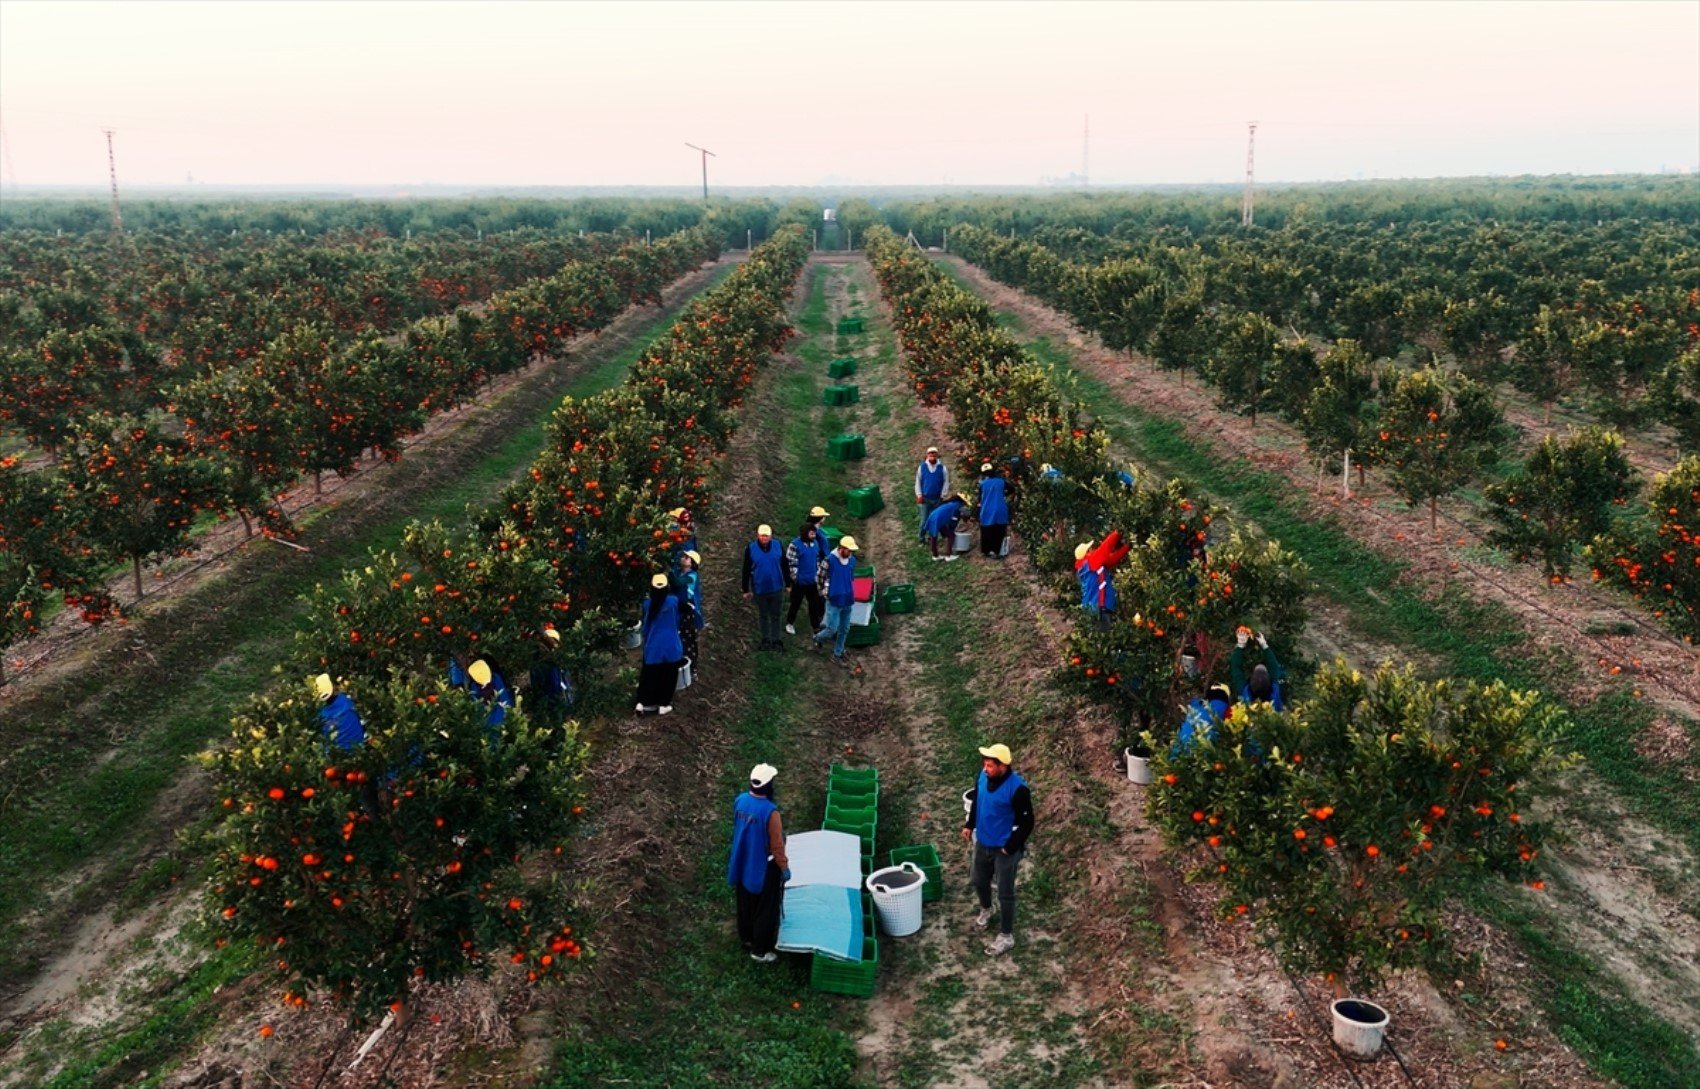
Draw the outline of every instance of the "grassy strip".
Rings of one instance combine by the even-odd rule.
[[[824,775],[816,782],[804,768],[818,768],[821,743],[798,708],[821,708],[828,691],[822,665],[794,644],[785,654],[754,654],[742,708],[727,726],[734,743],[721,779],[721,794],[700,804],[699,819],[688,825],[702,841],[702,864],[687,881],[660,886],[638,909],[672,936],[645,974],[650,985],[628,989],[616,1009],[592,1012],[561,1045],[550,1087],[561,1089],[619,1084],[658,1086],[730,1083],[818,1087],[853,1085],[858,1060],[850,1037],[860,1022],[860,1002],[813,993],[808,986],[809,960],[786,955],[775,965],[754,965],[726,932],[736,909],[723,869],[731,830],[725,811],[744,784],[746,768],[764,760],[781,768],[781,800],[789,830],[811,828],[824,803]],[[807,340],[796,352],[808,367],[792,369],[778,380],[775,421],[745,420],[746,442],[779,442],[788,467],[782,480],[761,482],[767,510],[802,512],[845,487],[842,472],[824,458],[823,428],[835,424],[818,409],[830,334],[825,287],[828,268],[816,265],[806,306],[796,324]],[[754,637],[745,618],[713,618],[707,637],[726,645]],[[787,540],[792,529],[776,518],[767,518]],[[732,578],[733,558],[713,578]]]
[[[24,727],[5,769],[14,789],[0,806],[0,940],[0,987],[17,987],[49,952],[31,925],[11,925],[38,906],[36,893],[84,870],[66,901],[54,906],[55,919],[80,917],[100,909],[133,879],[138,860],[158,849],[160,828],[205,808],[205,800],[184,761],[227,728],[232,707],[273,681],[274,666],[287,658],[306,606],[301,591],[363,560],[371,548],[393,547],[413,519],[457,519],[530,464],[542,446],[542,427],[564,394],[585,395],[617,381],[675,318],[672,308],[652,321],[626,349],[569,380],[545,381],[478,409],[505,438],[492,447],[472,443],[392,467],[381,494],[354,506],[329,509],[319,518],[321,533],[310,556],[258,542],[238,558],[230,574],[131,624],[129,635],[143,652],[123,663],[107,659],[17,701],[14,720]],[[155,814],[162,802],[173,811],[162,818]],[[111,759],[98,759],[115,744]]]
[[[1068,380],[1082,404],[1122,448],[1156,471],[1182,477],[1240,512],[1311,563],[1319,592],[1349,611],[1360,630],[1380,640],[1421,649],[1436,658],[1446,675],[1481,682],[1503,679],[1515,687],[1562,692],[1570,687],[1573,667],[1560,654],[1530,655],[1519,652],[1526,637],[1518,621],[1500,606],[1474,601],[1457,588],[1446,589],[1436,600],[1425,600],[1419,586],[1404,580],[1409,566],[1382,557],[1356,541],[1335,519],[1315,520],[1305,509],[1304,498],[1286,478],[1252,469],[1239,458],[1222,458],[1188,438],[1181,424],[1124,403],[1096,379],[1074,370]],[[1691,1040],[1638,1005],[1584,955],[1507,898],[1483,890],[1475,907],[1516,934],[1549,986],[1531,988],[1557,1033],[1596,1069],[1636,1087],[1692,1086],[1700,1056]],[[1639,817],[1700,852],[1700,795],[1675,767],[1652,766],[1635,752],[1630,740],[1653,719],[1652,709],[1621,688],[1591,700],[1562,700],[1573,720],[1569,741]],[[1039,359],[1065,368],[1070,357],[1041,337],[1026,345]]]

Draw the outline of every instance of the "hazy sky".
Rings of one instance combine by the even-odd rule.
[[[695,184],[700,164],[684,140],[711,148],[710,184],[1028,184],[1082,170],[1083,121],[1090,114],[1090,176],[1095,183],[1234,181],[1244,176],[1245,121],[1257,119],[1257,177],[1269,181],[1439,175],[1651,171],[1700,168],[1700,1],[1584,2],[1078,3],[739,3],[99,2],[0,0],[0,109],[7,184],[105,184],[103,126],[114,126],[121,184],[228,183]]]

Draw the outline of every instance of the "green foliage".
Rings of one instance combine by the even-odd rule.
[[[1298,424],[1308,451],[1327,469],[1334,471],[1342,465],[1346,450],[1354,451],[1361,464],[1374,459],[1378,431],[1375,372],[1368,355],[1355,340],[1339,340],[1320,362],[1318,380],[1298,418]]]
[[[1621,436],[1600,427],[1571,432],[1562,440],[1549,434],[1509,478],[1484,490],[1488,513],[1495,523],[1486,541],[1511,553],[1519,562],[1538,557],[1546,577],[1555,581],[1568,576],[1576,549],[1611,529],[1613,507],[1624,505],[1633,491],[1636,475],[1626,456]]]
[[[462,690],[396,678],[384,684],[356,683],[348,689],[368,731],[366,743],[349,752],[326,747],[313,698],[306,688],[257,701],[236,719],[229,744],[203,757],[216,778],[229,816],[214,835],[212,924],[271,953],[290,988],[321,988],[362,1019],[403,998],[412,979],[441,981],[483,972],[501,958],[525,964],[535,978],[555,973],[580,950],[549,889],[528,882],[523,865],[526,853],[555,848],[570,830],[583,754],[573,723],[556,731],[531,726],[522,710],[510,711],[497,729],[486,725],[487,707]]]
[[[1399,376],[1387,395],[1379,418],[1377,457],[1389,468],[1392,487],[1410,504],[1429,503],[1432,529],[1436,519],[1436,501],[1466,484],[1497,462],[1502,448],[1510,439],[1510,431],[1486,387],[1463,376],[1450,381],[1439,371],[1429,368]]]
[[[1561,713],[1532,694],[1512,691],[1501,683],[1486,685],[1418,680],[1413,671],[1384,667],[1368,679],[1339,662],[1319,672],[1311,700],[1284,714],[1266,704],[1237,708],[1215,736],[1158,756],[1149,809],[1168,841],[1208,853],[1206,877],[1221,884],[1225,914],[1252,914],[1288,966],[1370,987],[1388,970],[1420,963],[1442,938],[1442,908],[1474,872],[1533,880],[1544,832],[1525,812],[1532,792],[1565,763],[1558,741]]]
[[[1205,365],[1205,377],[1217,387],[1219,399],[1222,407],[1249,415],[1254,426],[1258,412],[1269,398],[1270,372],[1275,362],[1280,332],[1270,320],[1253,311],[1241,311],[1222,322]]]
[[[1655,616],[1690,642],[1700,640],[1700,540],[1695,527],[1700,527],[1700,456],[1690,455],[1678,462],[1671,472],[1655,479],[1644,516],[1594,540],[1586,552],[1595,579],[1622,588],[1649,605]]]

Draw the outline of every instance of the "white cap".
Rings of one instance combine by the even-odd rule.
[[[771,783],[777,774],[777,769],[771,765],[763,763],[755,766],[750,773],[750,782],[753,787],[764,787]]]
[[[768,524],[760,524],[757,529],[757,536],[772,536],[772,527]]]
[[[986,462],[981,465],[981,472],[989,472],[993,471],[993,464],[990,462]]]

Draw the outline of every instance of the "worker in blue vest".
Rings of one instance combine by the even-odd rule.
[[[990,462],[982,463],[977,519],[981,527],[981,555],[987,557],[1001,558],[1009,521],[1009,511],[1005,496],[1006,481]]]
[[[1171,755],[1179,756],[1201,740],[1215,741],[1231,707],[1232,696],[1227,685],[1218,682],[1209,687],[1204,697],[1191,699],[1186,709],[1174,743],[1171,748]]]
[[[486,718],[486,731],[492,741],[496,739],[507,712],[515,706],[515,700],[502,674],[494,669],[490,662],[482,657],[474,661],[461,672],[457,662],[451,657],[450,682],[463,686],[477,699],[487,704],[489,708]]]
[[[923,459],[918,466],[915,478],[915,488],[916,502],[922,507],[919,525],[919,538],[923,543],[928,538],[927,527],[932,513],[944,502],[945,496],[949,494],[949,468],[941,461],[939,449],[935,446],[929,446]]]
[[[827,557],[826,602],[825,623],[811,641],[810,650],[818,651],[826,639],[831,638],[835,641],[832,659],[835,664],[848,667],[845,650],[855,602],[854,591],[855,552],[860,550],[853,536],[843,536]]]
[[[652,709],[663,715],[670,714],[684,652],[680,632],[679,597],[671,591],[669,577],[658,572],[652,578],[650,591],[643,604],[640,629],[643,639],[643,662],[640,671],[635,710],[640,715]]]
[[[366,736],[362,720],[349,695],[337,691],[329,673],[322,673],[313,678],[315,693],[321,702],[319,714],[327,747],[345,751],[352,750],[365,742]]]
[[[745,600],[755,598],[760,636],[759,650],[784,650],[781,619],[784,593],[791,584],[791,577],[785,563],[785,549],[774,540],[771,525],[763,524],[758,527],[755,540],[747,545],[744,556],[742,579],[742,589]]]
[[[537,630],[533,638],[538,645],[528,676],[528,694],[527,703],[528,717],[535,723],[558,727],[564,723],[575,699],[575,692],[569,675],[559,660],[561,633],[549,623]]]
[[[974,843],[970,879],[981,908],[975,919],[976,928],[987,928],[995,913],[999,920],[999,935],[986,949],[988,955],[997,956],[1011,951],[1015,945],[1013,930],[1016,914],[1015,880],[1018,868],[1034,826],[1034,813],[1030,791],[1023,778],[1012,769],[1012,755],[1008,746],[1000,743],[980,748],[981,770],[962,832],[963,839]],[[994,913],[991,884],[996,878],[998,905]]]
[[[959,519],[965,514],[968,505],[966,498],[959,493],[943,501],[927,519],[925,533],[934,561],[953,561],[958,558],[954,548],[954,539]],[[945,541],[945,555],[939,555],[940,540]]]
[[[777,959],[775,950],[780,924],[785,882],[791,878],[785,847],[785,836],[773,785],[778,770],[764,762],[751,769],[748,790],[737,797],[734,806],[734,826],[726,881],[735,887],[738,934],[745,950],[757,962],[770,963]]]
[[[810,635],[821,628],[825,613],[825,603],[820,591],[828,549],[818,530],[818,524],[811,518],[802,524],[797,534],[787,546],[785,560],[791,584],[791,593],[784,631],[791,636],[796,634],[795,623],[800,607],[806,603]]]

